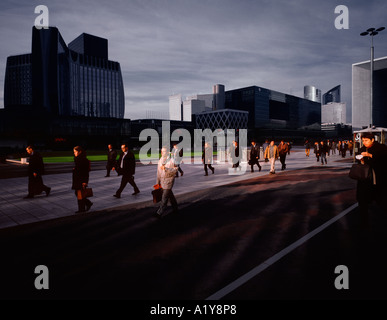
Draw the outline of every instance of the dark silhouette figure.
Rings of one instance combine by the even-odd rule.
[[[73,148],[74,156],[74,163],[75,165],[73,169],[72,182],[72,189],[75,190],[75,194],[77,198],[78,206],[78,210],[76,213],[84,212],[89,210],[93,204],[91,201],[84,196],[83,189],[87,187],[89,181],[90,161],[87,159],[86,154],[82,147],[77,146]]]
[[[259,147],[254,140],[251,144],[250,155],[250,161],[249,163],[251,167],[251,172],[254,172],[254,165],[257,165],[259,169],[260,172],[262,167],[259,162],[260,155],[259,157],[260,149]]]
[[[25,149],[29,155],[28,176],[28,195],[24,199],[32,198],[36,195],[40,194],[44,191],[47,197],[50,194],[51,188],[43,184],[42,176],[44,173],[44,165],[43,160],[40,154],[34,150],[33,146],[29,146]]]
[[[120,156],[118,161],[117,161],[115,169],[119,175],[122,175],[121,183],[119,187],[114,195],[116,198],[120,198],[122,192],[128,183],[134,188],[134,192],[132,195],[137,195],[140,191],[136,184],[134,180],[135,168],[136,164],[135,163],[135,157],[133,153],[129,150],[127,145],[123,144],[121,147],[122,152]]]
[[[107,164],[106,166],[107,172],[105,177],[109,177],[110,175],[111,170],[115,168],[117,159],[117,153],[113,148],[111,144],[109,144],[108,147],[107,160]]]

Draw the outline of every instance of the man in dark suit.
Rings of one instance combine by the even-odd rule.
[[[134,193],[132,195],[137,195],[140,191],[136,184],[134,180],[135,168],[135,158],[133,153],[129,150],[127,145],[123,144],[121,147],[122,152],[116,165],[115,169],[119,175],[122,175],[121,183],[119,188],[114,195],[116,198],[120,198],[123,190],[128,182],[132,185],[134,189]]]
[[[117,153],[113,148],[111,144],[108,145],[107,163],[106,167],[107,171],[105,178],[106,177],[110,177],[110,172],[114,167],[115,169],[117,157]]]
[[[34,149],[31,145],[26,148],[27,153],[29,154],[28,177],[28,195],[24,199],[32,198],[36,195],[41,194],[44,190],[47,196],[50,194],[51,188],[43,184],[42,176],[44,172],[44,165],[43,160],[41,156],[38,152],[34,151]]]
[[[250,157],[249,163],[251,167],[251,172],[254,172],[254,168],[253,168],[255,164],[258,166],[260,172],[262,168],[259,162],[259,158],[260,158],[259,154],[260,152],[260,148],[256,143],[254,140],[251,142]]]

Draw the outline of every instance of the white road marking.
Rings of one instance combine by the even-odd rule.
[[[273,264],[316,235],[335,222],[340,219],[353,210],[359,205],[356,203],[351,206],[342,212],[320,226],[285,248],[262,263],[251,270],[228,285],[210,296],[205,300],[218,300],[222,298],[247,282]]]

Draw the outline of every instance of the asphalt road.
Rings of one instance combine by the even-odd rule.
[[[0,230],[1,258],[0,274],[5,275],[0,290],[0,299],[123,299],[142,301],[187,301],[204,300],[266,261],[282,250],[336,216],[355,203],[355,182],[347,177],[348,169],[342,168],[317,166],[306,169],[289,171],[278,175],[269,175],[187,194],[177,197],[181,212],[175,215],[169,214],[160,220],[153,217],[154,207],[136,209],[134,205],[123,211],[94,212]],[[387,299],[385,288],[387,284],[385,251],[387,236],[384,231],[387,219],[375,206],[371,214],[371,225],[369,229],[359,227],[356,208],[245,283],[240,285],[220,299],[224,301],[287,299],[293,300],[316,299]],[[46,265],[49,271],[50,290],[37,290],[33,284],[37,276],[33,271],[37,265]],[[339,290],[333,285],[337,276],[335,268],[343,264],[349,269],[349,289]]]

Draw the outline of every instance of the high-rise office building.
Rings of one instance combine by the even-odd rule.
[[[308,100],[316,102],[321,103],[321,90],[313,86],[307,85],[308,86],[304,86],[304,98]]]
[[[213,93],[209,94],[197,94],[186,97],[183,102],[181,94],[176,94],[169,96],[169,104],[170,120],[175,120],[192,121],[192,115],[204,112],[216,110],[220,110],[225,108],[225,89],[224,85],[220,84],[213,85]]]
[[[297,129],[301,127],[321,122],[321,104],[319,103],[271,90],[256,86],[242,88],[224,92],[226,93],[225,108],[230,109],[249,111],[248,128],[252,130],[262,128],[276,128]]]
[[[387,113],[386,109],[387,101],[387,57],[383,57],[374,60],[373,85],[373,95],[372,118],[371,122],[371,98],[370,61],[359,62],[352,65],[352,126],[354,130],[362,129],[363,127],[367,127],[371,124],[377,127],[387,127]]]
[[[175,94],[169,96],[169,120],[173,120],[182,121],[183,117],[182,107],[183,108],[182,102],[182,98],[181,94]]]
[[[225,108],[225,86],[221,84],[217,84],[213,86],[213,104],[212,109],[215,110],[220,110]]]
[[[323,96],[323,101],[321,102],[325,105],[331,102],[341,102],[341,85],[339,85],[335,87],[326,92]]]
[[[124,118],[125,102],[122,76],[119,62],[108,60],[108,48],[106,39],[87,34],[82,34],[67,46],[57,28],[53,27],[46,29],[37,29],[33,26],[32,37],[32,53],[28,54],[8,57],[7,61],[4,91],[4,108],[11,108],[15,106],[29,106],[47,111],[51,114],[61,116],[75,116],[117,118]]]

